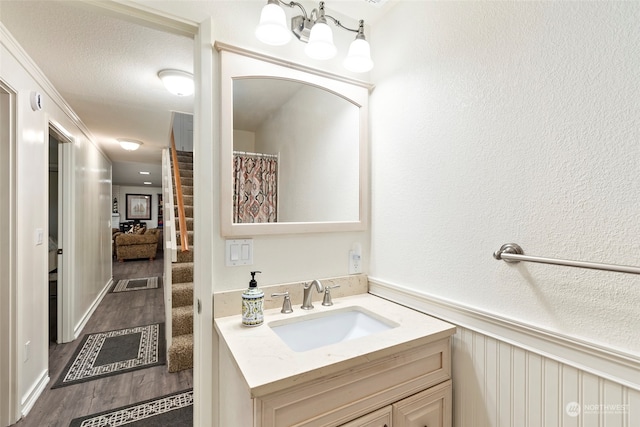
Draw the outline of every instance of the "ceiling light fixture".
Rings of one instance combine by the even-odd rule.
[[[280,0],[268,0],[267,4],[263,7],[259,24],[255,31],[256,37],[264,43],[277,46],[286,44],[291,38],[290,31],[302,42],[308,43],[304,50],[306,54],[315,59],[329,59],[335,56],[337,49],[333,42],[333,35],[331,29],[327,23],[327,18],[340,28],[356,33],[356,38],[351,44],[343,64],[349,71],[361,73],[369,71],[373,68],[373,62],[370,55],[370,46],[364,35],[364,21],[360,20],[357,29],[348,28],[332,16],[325,14],[324,1],[320,1],[318,9],[313,9],[309,17],[302,5],[294,1],[287,3]],[[302,14],[291,18],[291,30],[286,27],[286,16],[282,6],[295,7],[301,8]]]
[[[139,174],[144,175],[150,175],[150,172],[146,171],[140,171]]]
[[[146,181],[142,183],[145,185],[152,185],[152,182]]]
[[[124,149],[128,151],[134,151],[138,149],[143,143],[139,141],[131,139],[118,139],[120,146]]]
[[[187,72],[178,70],[165,69],[159,72],[158,76],[162,81],[166,89],[171,93],[178,96],[188,96],[194,94],[194,86],[193,75]]]

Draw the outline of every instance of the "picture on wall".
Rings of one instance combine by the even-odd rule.
[[[141,194],[126,194],[126,220],[151,220],[151,195]]]

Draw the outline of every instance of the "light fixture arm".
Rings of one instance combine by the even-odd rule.
[[[364,35],[364,20],[359,20],[359,26],[357,29],[353,29],[345,26],[340,21],[333,17],[329,15],[324,15],[326,19],[327,18],[328,18],[333,21],[334,24],[339,27],[343,29],[348,31],[353,32]]]

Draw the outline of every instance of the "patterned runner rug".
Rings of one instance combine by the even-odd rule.
[[[112,290],[112,293],[132,291],[140,290],[155,289],[159,287],[159,277],[144,277],[146,278],[127,279],[119,280]]]
[[[60,387],[96,379],[166,363],[164,328],[164,323],[122,329],[85,335],[71,359],[52,388]]]
[[[188,390],[130,405],[72,420],[70,427],[126,426],[133,427],[193,426],[193,390]]]

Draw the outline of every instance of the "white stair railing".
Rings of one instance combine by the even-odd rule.
[[[177,247],[175,227],[175,211],[173,201],[174,200],[171,163],[171,154],[169,149],[165,148],[162,152],[162,173],[164,232],[163,230],[164,242],[164,278],[163,282],[165,311],[165,326],[166,348],[167,353],[172,342],[172,263],[177,261]]]

